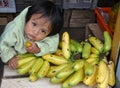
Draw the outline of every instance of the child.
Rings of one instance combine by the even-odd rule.
[[[0,48],[1,58],[4,63],[7,63],[10,68],[15,69],[17,68],[19,58],[16,58],[16,55],[19,54],[24,54],[27,52],[32,53],[37,56],[41,56],[48,53],[54,53],[57,49],[59,41],[59,34],[58,34],[61,29],[63,25],[63,14],[61,9],[59,8],[53,3],[49,1],[42,1],[44,2],[37,3],[24,9],[14,20],[10,22],[6,25],[5,30],[1,36],[0,41]],[[31,46],[26,48],[25,45],[25,44],[27,41],[31,41],[29,42],[33,45]]]

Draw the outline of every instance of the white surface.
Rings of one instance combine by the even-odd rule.
[[[13,78],[9,79],[2,79],[2,81],[1,88],[61,88],[61,84],[53,84],[49,82],[49,78],[38,79],[37,81],[33,82],[29,82],[28,78],[20,78],[14,79],[16,78],[12,79]],[[72,87],[75,88],[91,88],[83,84],[79,84],[79,85]]]

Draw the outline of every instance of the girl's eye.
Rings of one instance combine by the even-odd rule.
[[[32,25],[34,26],[38,25],[36,23],[32,22]]]
[[[46,34],[46,31],[42,29],[41,32],[42,33]]]

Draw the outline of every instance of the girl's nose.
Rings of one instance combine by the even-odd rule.
[[[39,32],[38,28],[37,30],[36,28],[33,32],[35,32],[33,33],[37,35]]]

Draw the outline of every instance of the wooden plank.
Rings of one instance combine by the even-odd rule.
[[[3,78],[6,77],[7,77],[19,76],[19,73],[18,75],[17,70],[13,70],[11,69],[6,65],[4,65]]]
[[[29,78],[16,78],[18,79],[14,78],[10,78],[12,79],[2,79],[2,81],[1,88],[61,88],[61,84],[53,84],[49,82],[49,78],[46,78],[40,79],[34,82],[31,82],[27,79]],[[72,87],[75,88],[91,88],[93,87],[89,87],[85,85],[82,83],[79,84],[79,85]]]
[[[120,7],[119,5],[118,15],[115,27],[115,29],[113,37],[112,47],[110,59],[114,61],[115,63],[116,66],[118,55],[120,43],[120,36],[119,38],[120,34]]]

